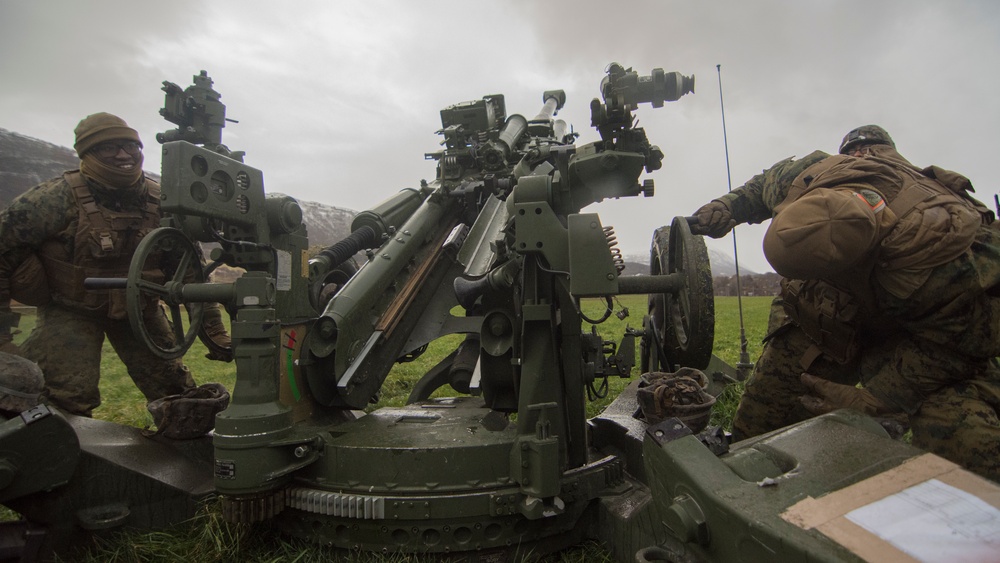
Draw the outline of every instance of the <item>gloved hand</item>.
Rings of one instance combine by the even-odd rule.
[[[891,413],[897,410],[884,403],[865,389],[849,385],[835,383],[803,372],[799,378],[803,385],[808,389],[808,393],[799,398],[802,405],[812,414],[819,415],[843,408],[853,409],[869,416],[875,416]]]
[[[699,208],[694,215],[698,222],[690,225],[691,233],[697,235],[706,235],[712,238],[719,238],[726,235],[736,226],[737,222],[733,219],[731,211],[727,204],[719,200],[714,200]]]

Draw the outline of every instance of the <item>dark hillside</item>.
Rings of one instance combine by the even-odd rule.
[[[13,198],[35,185],[57,176],[66,170],[77,168],[79,161],[74,150],[28,137],[0,128],[0,207],[6,207]]]
[[[59,146],[0,128],[0,208],[6,207],[13,198],[34,186],[59,175],[63,172],[78,167],[79,159],[73,149]],[[351,222],[356,212],[324,204],[300,201],[312,245],[328,246],[348,235]],[[159,181],[160,174],[146,171],[147,175]]]

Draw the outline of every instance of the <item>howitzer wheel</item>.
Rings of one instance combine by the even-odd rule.
[[[685,218],[677,216],[669,227],[655,229],[651,247],[650,263],[651,275],[680,274],[684,281],[683,287],[675,293],[649,295],[649,313],[641,367],[644,372],[665,370],[673,371],[674,365],[704,369],[711,359],[714,340],[714,299],[711,270],[707,248],[702,237],[693,235]]]
[[[199,303],[186,304],[186,315],[181,312],[181,291],[185,283],[203,283],[206,277],[201,266],[200,255],[194,244],[178,229],[162,227],[151,232],[141,240],[132,259],[126,286],[127,311],[133,331],[152,353],[164,359],[173,359],[182,356],[192,345],[200,330],[203,318],[203,305]],[[169,336],[152,334],[146,325],[144,311],[151,301],[150,296],[159,299],[165,306],[171,332]],[[161,277],[165,280],[162,284],[152,279]]]

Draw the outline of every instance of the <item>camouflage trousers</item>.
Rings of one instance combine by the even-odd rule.
[[[134,335],[128,320],[113,320],[93,314],[77,312],[55,304],[38,307],[36,327],[20,347],[21,355],[37,363],[44,374],[45,388],[43,394],[52,405],[71,413],[88,416],[102,403],[99,387],[102,345],[106,337],[125,366],[129,375],[142,393],[150,401],[194,387],[195,383],[190,372],[180,359],[166,360],[153,355],[144,343]],[[144,321],[152,339],[161,342],[170,342],[172,337],[167,319],[158,308],[150,308]]]
[[[987,361],[966,358],[935,346],[905,338],[894,338],[862,350],[858,360],[841,365],[821,354],[805,371],[800,361],[813,344],[799,327],[789,323],[778,297],[772,305],[767,342],[748,382],[733,421],[733,438],[741,440],[811,418],[811,414],[802,407],[798,398],[807,392],[798,379],[803,371],[839,383],[852,385],[861,382],[861,374],[889,375],[896,388],[882,384],[878,397],[907,411],[914,445],[957,463],[978,474],[1000,482],[1000,369]],[[929,385],[936,377],[939,382],[937,386]]]
[[[746,384],[745,389],[733,421],[733,439],[741,440],[771,431],[813,417],[799,402],[799,397],[807,393],[807,389],[800,383],[799,376],[804,370],[800,361],[814,344],[798,326],[793,324],[784,311],[782,298],[778,297],[772,302],[765,345]],[[841,384],[855,384],[859,382],[859,371],[856,363],[840,364],[824,355],[820,355],[810,364],[809,373]]]

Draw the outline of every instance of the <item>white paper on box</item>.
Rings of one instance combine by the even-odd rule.
[[[1000,560],[1000,510],[974,495],[935,479],[931,479],[846,513],[846,518],[886,541],[910,556],[921,561],[954,563],[967,562],[981,563]]]

